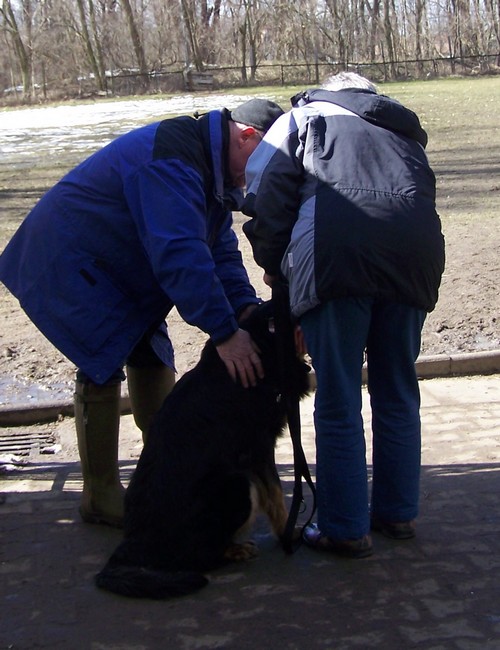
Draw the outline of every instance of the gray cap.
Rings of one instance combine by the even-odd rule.
[[[266,99],[254,98],[240,105],[231,112],[231,119],[236,122],[250,126],[262,132],[267,132],[272,125],[284,112],[280,106],[274,102]]]

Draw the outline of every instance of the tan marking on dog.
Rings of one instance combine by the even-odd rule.
[[[270,522],[271,528],[275,536],[280,537],[284,532],[288,516],[288,512],[285,503],[283,492],[281,486],[275,483],[271,484],[266,484],[261,481],[257,481],[258,492],[259,496],[259,508],[268,518]]]

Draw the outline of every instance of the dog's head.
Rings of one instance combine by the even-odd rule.
[[[276,318],[280,317],[275,312],[275,306],[272,299],[260,304],[253,309],[245,320],[240,323],[240,327],[248,331],[253,340],[259,348],[265,375],[264,381],[272,383],[281,391],[287,390],[298,396],[302,397],[309,392],[309,378],[310,366],[296,353],[293,332],[293,325],[289,323],[290,331],[276,331]]]

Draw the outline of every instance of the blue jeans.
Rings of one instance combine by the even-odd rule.
[[[368,533],[370,526],[370,513],[388,522],[408,521],[418,515],[421,441],[420,410],[420,394],[414,364],[420,349],[421,331],[426,315],[424,311],[398,303],[389,303],[367,298],[338,298],[319,306],[303,315],[300,323],[317,378],[314,419],[316,433],[318,526],[322,532],[335,539],[357,539]],[[372,412],[373,454],[372,496],[370,510],[364,429],[361,411],[362,406],[361,375],[365,351],[368,365],[368,387]]]

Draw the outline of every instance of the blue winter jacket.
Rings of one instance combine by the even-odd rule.
[[[248,193],[242,210],[253,218],[242,227],[251,242],[256,262],[272,275],[282,272],[289,284],[292,312],[298,317],[322,302],[341,297],[372,297],[379,300],[403,303],[428,311],[434,308],[444,267],[444,241],[435,202],[435,179],[424,150],[428,138],[415,114],[395,100],[369,91],[354,89],[331,91],[316,89],[295,97],[294,108],[275,122],[249,160],[246,169]]]
[[[124,364],[132,349],[149,329],[159,326],[174,305],[184,320],[206,332],[216,343],[229,337],[238,329],[237,314],[244,306],[258,301],[243,266],[229,208],[228,196],[241,198],[241,192],[225,186],[224,179],[229,135],[227,110],[209,112],[199,119],[180,117],[148,125],[121,136],[84,161],[45,194],[24,221],[0,257],[0,279],[15,296],[34,323],[54,345],[96,383],[103,383]],[[173,365],[171,355],[163,361]]]

